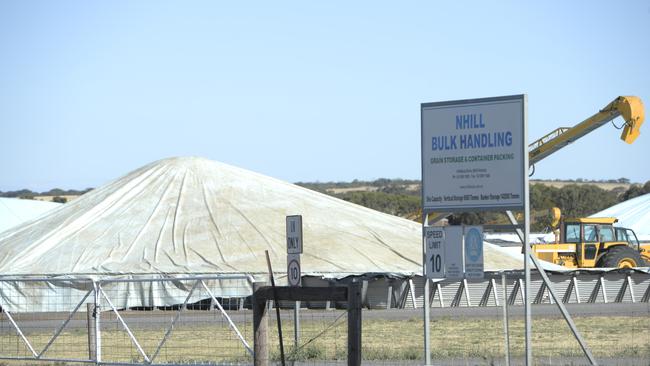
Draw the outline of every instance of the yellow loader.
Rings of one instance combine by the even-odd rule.
[[[554,208],[552,224],[555,234],[555,243],[547,244],[532,244],[532,251],[539,259],[569,268],[628,268],[649,266],[650,262],[650,244],[641,244],[633,230],[628,228],[614,227],[614,223],[619,221],[615,218],[562,218],[559,208]]]

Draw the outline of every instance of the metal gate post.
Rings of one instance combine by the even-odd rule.
[[[88,352],[89,360],[96,362],[96,332],[95,325],[96,325],[94,320],[95,316],[95,307],[94,303],[87,303],[86,310],[87,329],[88,341]]]
[[[98,364],[102,361],[102,357],[101,350],[102,349],[101,342],[101,306],[100,302],[101,300],[99,292],[100,287],[100,283],[93,281],[94,295],[94,318],[95,340],[95,363]]]

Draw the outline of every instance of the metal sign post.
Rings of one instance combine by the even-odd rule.
[[[525,323],[525,343],[526,365],[533,365],[532,348],[532,313],[530,297],[530,283],[531,279],[530,274],[529,258],[530,252],[530,211],[529,178],[528,172],[529,164],[529,158],[527,145],[528,127],[527,97],[523,95],[523,104],[522,108],[523,120],[523,134],[524,138],[523,155],[523,165],[525,170],[523,176],[524,185],[523,200],[524,205],[523,209],[524,213],[524,264],[525,280],[524,293]]]
[[[286,230],[287,252],[287,279],[289,286],[298,287],[302,286],[301,279],[301,265],[300,261],[303,250],[303,240],[302,219],[302,215],[292,215],[286,217]],[[295,349],[298,349],[300,337],[300,311],[301,301],[295,301],[294,306],[294,341]]]

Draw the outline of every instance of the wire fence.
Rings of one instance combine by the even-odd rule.
[[[30,364],[37,362],[75,362],[117,364],[253,364],[253,314],[251,308],[252,280],[244,276],[212,276],[208,277],[126,279],[100,281],[63,279],[0,279],[0,358]],[[449,293],[443,308],[434,292],[431,300],[431,351],[433,363],[437,365],[507,365],[509,355],[510,365],[524,365],[524,317],[520,297],[516,277],[506,279],[507,292],[504,296],[500,281],[495,281],[489,297],[471,295],[473,300],[468,303],[462,294],[472,294],[472,283],[467,284],[467,293],[459,283],[442,283],[440,293]],[[601,365],[650,365],[650,302],[642,296],[646,288],[633,281],[630,286],[636,293],[627,292],[637,301],[598,303],[583,302],[566,304],[582,336]],[[292,365],[346,364],[348,344],[347,302],[300,302],[298,312],[294,309],[296,302],[280,302],[286,361]],[[424,358],[422,307],[415,309],[364,309],[362,316],[362,363],[368,365],[421,365]],[[530,294],[533,299],[540,293],[540,300],[533,308],[532,345],[536,365],[589,364],[556,305],[551,303],[545,292],[537,289]],[[269,338],[270,364],[281,364],[276,318],[273,311],[269,317]],[[449,307],[457,293],[461,294],[455,307]],[[586,300],[591,291],[578,294]],[[504,317],[504,303],[509,316]],[[611,299],[618,294],[607,294]]]
[[[342,309],[333,309],[329,310],[319,309],[308,309],[304,308],[297,313],[292,309],[285,309],[281,311],[283,342],[285,349],[285,359],[287,363],[296,364],[347,364],[348,338],[347,311]],[[271,333],[269,338],[271,363],[280,364],[279,337],[277,327],[277,321],[273,313],[270,319],[269,329]]]
[[[252,287],[251,279],[245,276],[216,276],[216,277],[129,279],[121,279],[97,281],[87,280],[34,279],[26,280],[0,280],[0,292],[2,299],[0,319],[0,358],[12,360],[35,361],[110,363],[139,364],[213,363],[252,364],[252,311],[246,309],[246,300],[250,298]]]

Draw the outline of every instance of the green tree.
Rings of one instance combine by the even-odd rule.
[[[638,184],[635,184],[629,187],[628,190],[623,193],[621,197],[621,201],[625,201],[645,194],[650,193],[650,181],[648,181],[642,186]]]
[[[52,198],[52,202],[62,203],[66,203],[68,198],[60,196],[56,196]]]

